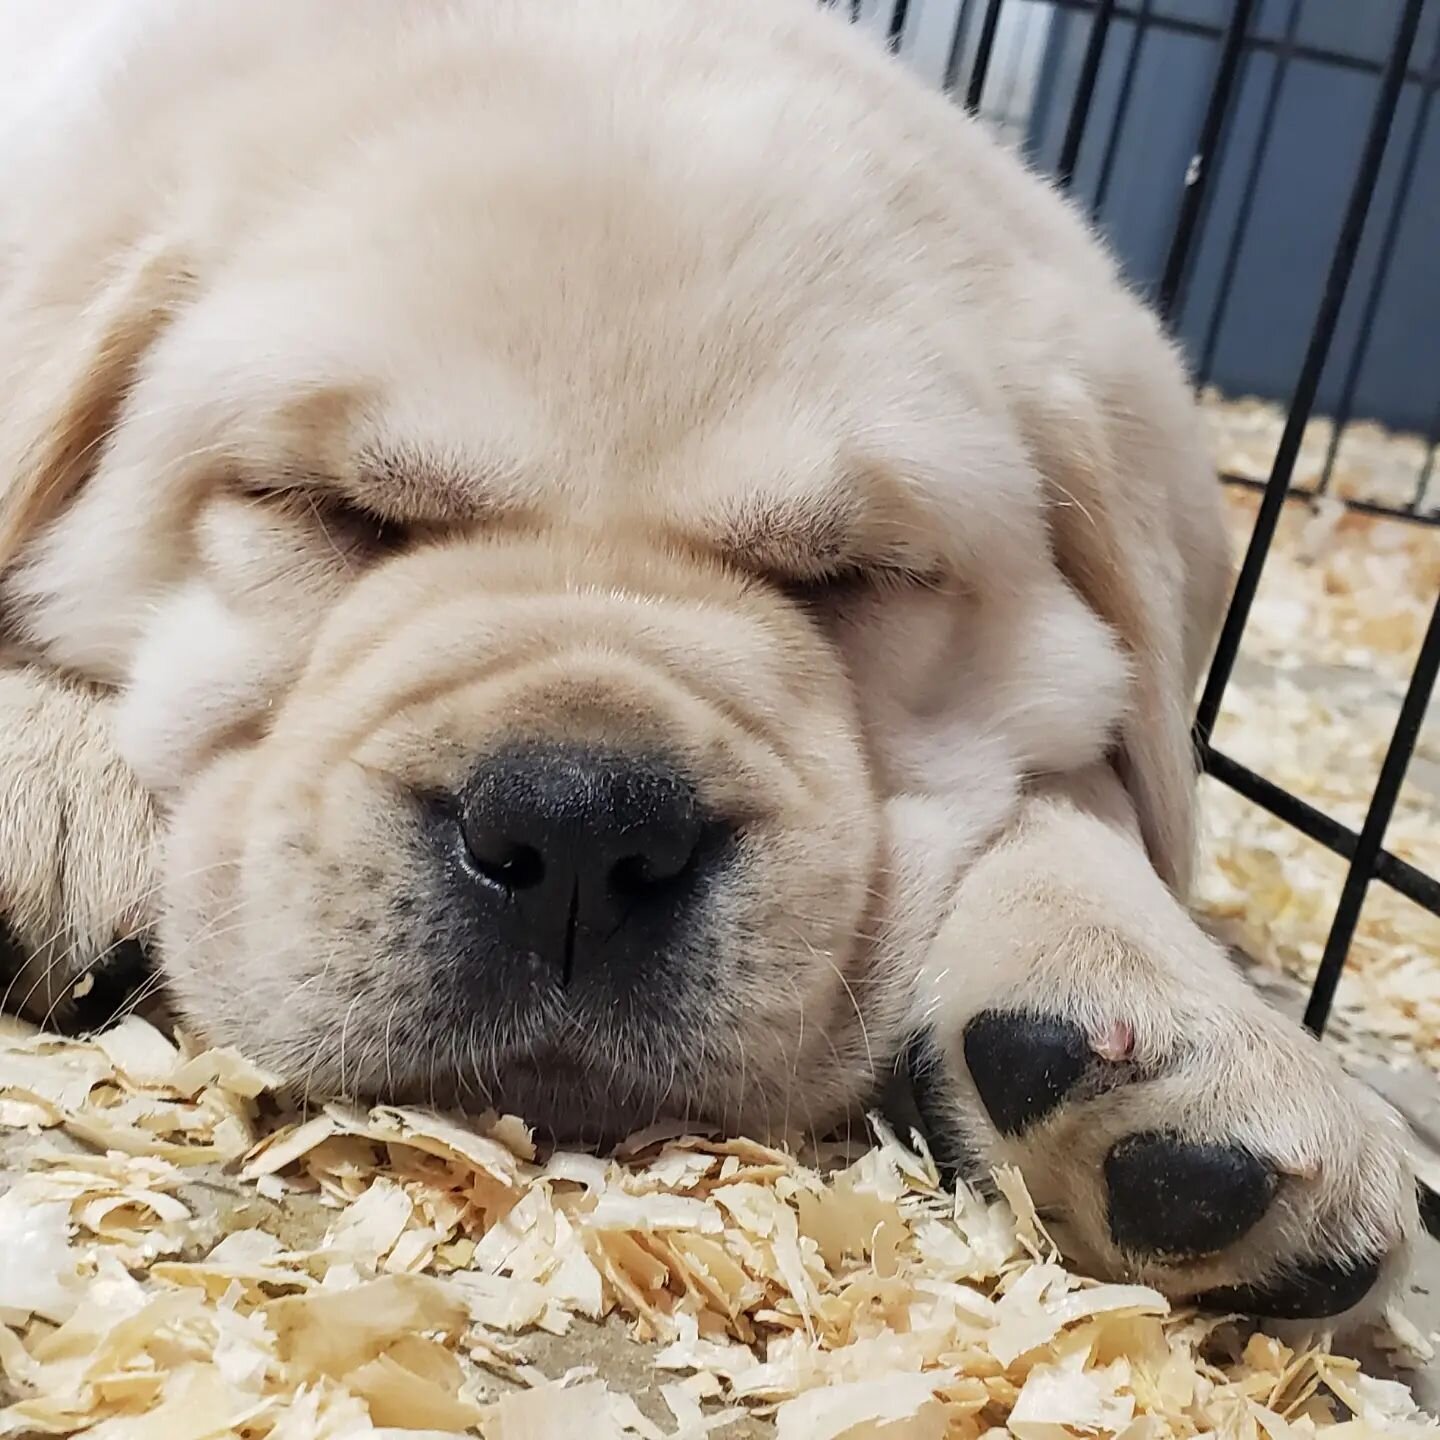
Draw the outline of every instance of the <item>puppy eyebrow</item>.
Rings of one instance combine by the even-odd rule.
[[[861,562],[852,531],[852,509],[837,496],[835,503],[817,502],[814,496],[765,498],[730,505],[717,519],[715,541],[721,550],[745,567],[776,571],[796,578],[817,578],[830,572],[857,567]]]
[[[414,445],[373,442],[362,447],[353,455],[353,486],[358,497],[378,510],[425,521],[448,522],[500,519],[518,509],[513,492],[513,469]]]
[[[748,570],[769,574],[790,585],[827,585],[865,580],[932,586],[942,583],[945,567],[931,535],[920,523],[903,515],[867,512],[865,501],[843,488],[815,493],[752,498],[729,505],[712,525],[713,542],[732,562]]]

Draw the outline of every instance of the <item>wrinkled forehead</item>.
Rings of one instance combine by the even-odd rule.
[[[678,230],[630,225],[620,238],[593,222],[546,238],[484,226],[459,249],[448,226],[421,248],[364,243],[321,266],[314,256],[266,257],[207,292],[174,328],[162,367],[219,432],[206,440],[249,485],[320,484],[395,519],[644,528],[729,553],[757,566],[803,575],[873,564],[932,572],[989,548],[975,527],[1034,505],[1034,481],[1006,424],[984,402],[988,387],[961,330],[928,293],[880,292],[866,265],[835,256],[829,270],[799,262],[791,249],[759,256]]]

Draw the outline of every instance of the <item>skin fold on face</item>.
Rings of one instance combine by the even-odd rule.
[[[913,1020],[914,980],[963,869],[1008,822],[1027,776],[1077,769],[1110,753],[1133,702],[1130,657],[1056,565],[1036,447],[1053,432],[1098,468],[1105,406],[1077,376],[1122,370],[1160,343],[1128,302],[1088,368],[1069,359],[1092,343],[1084,312],[1114,279],[1078,228],[1059,246],[1030,211],[1055,218],[988,147],[957,150],[966,183],[950,183],[955,117],[845,35],[757,5],[734,23],[659,5],[635,11],[647,41],[605,53],[636,85],[616,85],[572,26],[498,54],[479,21],[417,21],[405,62],[439,76],[388,110],[373,103],[365,29],[294,37],[308,123],[286,125],[250,100],[245,67],[281,65],[268,44],[235,50],[235,95],[218,88],[171,187],[188,206],[123,211],[137,226],[94,314],[102,360],[127,364],[83,410],[95,467],[6,577],[3,600],[38,653],[115,691],[119,750],[161,809],[166,841],[157,935],[170,993],[191,1029],[245,1049],[301,1090],[505,1107],[559,1133],[604,1137],[665,1114],[763,1133],[824,1129],[885,1080]],[[877,85],[915,148],[869,149],[862,140]],[[180,166],[157,123],[144,130],[161,163]],[[90,192],[54,209],[82,227]],[[712,23],[739,58],[718,70]],[[487,136],[456,162],[455,135]],[[544,24],[524,8],[502,24]]]
[[[879,823],[844,677],[801,610],[723,567],[553,540],[441,542],[378,567],[330,615],[303,675],[262,739],[227,751],[187,793],[174,814],[166,941],[174,990],[183,1010],[310,1088],[512,1108],[564,1133],[610,1132],[666,1114],[806,1126],[806,1104],[831,1112],[866,1069],[862,1024],[846,987],[866,988],[872,949],[865,942]]]
[[[248,1051],[303,1091],[507,1108],[558,1134],[601,1140],[665,1115],[776,1134],[823,1130],[882,1082],[904,1038],[909,984],[963,863],[1006,820],[1026,771],[1099,753],[1125,703],[1126,667],[1104,628],[1048,566],[1026,464],[938,379],[904,395],[832,373],[902,343],[888,319],[865,342],[852,324],[838,356],[812,353],[832,296],[820,286],[798,347],[727,312],[720,336],[695,330],[694,256],[673,277],[672,333],[608,271],[536,341],[536,301],[444,330],[433,297],[365,256],[358,276],[331,267],[326,316],[353,314],[356,295],[387,340],[327,333],[277,260],[262,253],[254,268],[197,300],[156,346],[99,476],[21,577],[28,602],[43,615],[63,612],[70,536],[104,530],[107,644],[124,656],[117,731],[124,754],[165,808],[168,851],[159,939],[171,995],[193,1029]],[[956,454],[982,456],[993,481],[991,530],[1016,558],[991,582],[966,562],[987,517],[953,525],[944,486],[913,479]],[[404,347],[429,305],[427,332],[479,403]],[[575,355],[608,308],[607,343]],[[928,341],[901,368],[920,373]]]

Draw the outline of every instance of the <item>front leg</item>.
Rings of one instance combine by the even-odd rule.
[[[147,939],[156,901],[156,820],[150,801],[116,751],[110,734],[110,699],[104,692],[28,664],[0,668],[0,1009],[74,1029],[90,1028],[107,1020],[148,978]]]
[[[1157,878],[1142,849],[1127,795],[1107,768],[1037,789],[1012,832],[968,873],[922,977],[920,1001],[933,1042],[931,1093],[963,1144],[984,1166],[1017,1165],[1062,1249],[1097,1273],[1139,1279],[1175,1296],[1280,1319],[1339,1315],[1385,1291],[1402,1269],[1419,1216],[1402,1121],[1368,1088],[1349,1077],[1321,1044],[1265,1004]]]

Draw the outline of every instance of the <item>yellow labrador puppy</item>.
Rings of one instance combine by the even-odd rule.
[[[0,874],[11,1006],[78,1024],[154,942],[173,1003],[195,1030],[243,1049],[310,1091],[506,1107],[559,1134],[604,1139],[663,1114],[775,1134],[823,1130],[878,1087],[912,1036],[929,1036],[922,1090],[949,1143],[981,1164],[1015,1163],[1081,1263],[1273,1315],[1338,1314],[1383,1291],[1417,1222],[1398,1120],[1245,987],[1183,909],[1193,843],[1188,706],[1229,575],[1215,492],[1178,360],[1075,214],[974,125],[809,0],[454,0],[441,4],[75,0],[5,8],[0,23],[0,607]]]

